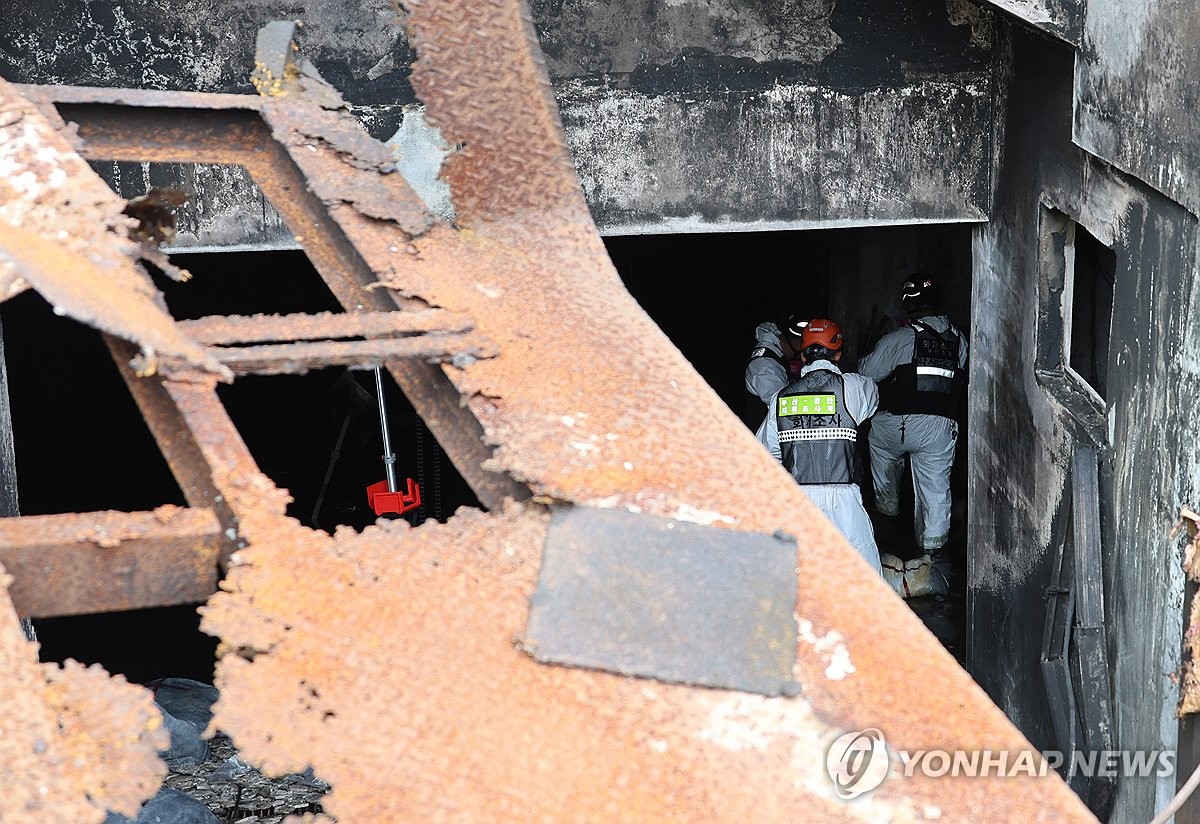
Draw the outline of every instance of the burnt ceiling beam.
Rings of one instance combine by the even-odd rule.
[[[151,512],[98,512],[0,518],[0,563],[14,579],[8,590],[19,617],[36,618],[129,610],[203,602],[216,591],[221,528],[213,510],[167,507]]]

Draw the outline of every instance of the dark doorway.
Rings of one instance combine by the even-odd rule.
[[[1107,378],[1116,267],[1116,255],[1112,249],[1104,245],[1081,225],[1074,223],[1069,278],[1071,286],[1071,322],[1069,342],[1069,367],[1103,399],[1107,397]]]
[[[765,414],[765,405],[744,388],[744,371],[757,323],[793,313],[834,319],[848,335],[841,365],[849,372],[883,335],[905,321],[899,289],[907,276],[918,269],[934,275],[942,286],[944,303],[952,321],[969,336],[972,262],[970,224],[924,224],[909,226],[752,233],[620,236],[604,239],[610,255],[627,288],[700,373],[750,429],[756,429]],[[948,552],[955,565],[950,599],[911,599],[909,604],[960,661],[964,661],[966,550],[966,437],[959,437],[951,485],[954,503]],[[913,499],[910,473],[902,482],[901,518],[889,519],[872,514],[880,551],[908,560],[919,556],[912,523]],[[869,511],[874,500],[869,478],[861,488]],[[866,437],[859,437],[866,467]],[[965,427],[965,394],[959,419]]]

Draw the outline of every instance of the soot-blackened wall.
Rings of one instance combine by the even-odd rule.
[[[992,116],[991,13],[964,0],[810,0],[781,4],[701,0],[534,0],[530,4],[583,190],[603,234],[752,230],[985,220],[990,192],[988,165]],[[397,5],[391,1],[310,3],[260,2],[241,7],[207,0],[158,3],[68,1],[47,5],[0,1],[0,76],[19,82],[249,93],[256,30],[268,20],[298,18],[305,55],[340,89],[372,134],[397,146],[402,170],[433,209],[443,212],[445,192],[432,178],[448,145],[427,125],[408,79],[412,56]],[[153,186],[179,186],[192,194],[193,202],[180,211],[179,248],[293,248],[292,234],[239,167],[96,164],[123,196],[133,197]]]
[[[1185,209],[1078,148],[1071,140],[1073,51],[1059,42],[1014,25],[1004,29],[1003,83],[1008,107],[1001,129],[992,222],[977,229],[970,414],[970,614],[968,666],[973,675],[1037,747],[1057,749],[1039,663],[1051,558],[1062,533],[1071,456],[1078,443],[1099,444],[1105,616],[1114,707],[1115,745],[1120,750],[1174,749],[1182,599],[1181,542],[1167,537],[1182,502],[1194,500],[1198,463],[1192,437],[1200,418],[1189,388],[1200,365],[1200,329],[1192,322],[1197,300],[1195,220]],[[1062,367],[1062,283],[1055,283],[1055,245],[1046,234],[1064,221],[1074,221],[1114,252],[1116,267],[1105,399],[1093,396]],[[1121,777],[1114,821],[1147,821],[1174,791],[1174,777]]]

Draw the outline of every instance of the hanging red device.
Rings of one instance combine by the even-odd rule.
[[[419,507],[421,503],[421,497],[419,485],[411,478],[407,478],[407,491],[393,491],[388,489],[388,484],[386,480],[378,482],[367,487],[368,503],[377,516],[387,513],[403,513]]]
[[[377,366],[375,370],[377,397],[379,406],[384,454],[383,458],[386,472],[386,479],[366,487],[368,503],[377,516],[389,513],[401,514],[421,506],[420,487],[411,477],[406,479],[407,487],[406,491],[400,491],[397,485],[394,466],[396,457],[391,448],[382,382],[381,369]]]

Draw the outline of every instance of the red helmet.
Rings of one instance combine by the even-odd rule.
[[[805,350],[812,346],[820,346],[831,352],[840,351],[844,338],[839,325],[831,320],[820,318],[810,320],[801,337],[801,349]]]

